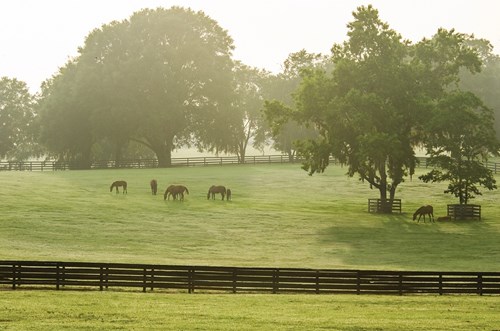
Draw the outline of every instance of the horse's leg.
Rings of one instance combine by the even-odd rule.
[[[226,194],[222,193],[221,192],[222,200],[224,200],[225,195]]]

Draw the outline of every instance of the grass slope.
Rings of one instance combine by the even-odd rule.
[[[473,201],[483,206],[483,220],[428,224],[412,222],[411,214],[419,205],[434,204],[436,216],[446,215],[446,204],[457,202],[453,197],[442,193],[447,184],[425,184],[417,179],[418,175],[399,186],[397,197],[402,199],[404,214],[376,215],[367,213],[367,198],[378,198],[378,191],[369,189],[367,184],[345,175],[346,168],[331,166],[324,174],[309,176],[297,165],[236,165],[232,166],[131,170],[104,170],[48,172],[0,172],[0,259],[45,260],[245,266],[427,270],[500,271],[500,211],[498,191],[487,192]],[[191,191],[184,202],[163,200],[163,190],[172,183],[185,184]],[[207,188],[213,184],[225,185],[233,190],[233,202],[206,200]],[[113,180],[128,180],[128,195],[109,193],[109,186]],[[153,177],[159,181],[160,196],[150,195],[149,182]]]

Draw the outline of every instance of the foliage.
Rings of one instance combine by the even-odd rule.
[[[263,124],[263,130],[261,130],[261,140],[264,141],[267,137],[273,140],[273,148],[277,150],[286,153],[292,161],[295,156],[298,142],[317,137],[317,133],[315,129],[288,117],[282,115],[293,111],[293,95],[302,80],[302,75],[312,70],[320,68],[327,70],[330,63],[328,58],[320,54],[309,53],[304,50],[290,54],[283,64],[283,72],[269,78],[267,100],[265,102],[263,112],[267,122]],[[268,122],[271,127],[267,127]]]
[[[203,13],[177,7],[169,9],[145,9],[134,14],[127,20],[115,21],[94,30],[87,36],[84,46],[79,49],[79,56],[72,61],[47,83],[44,95],[42,123],[45,127],[45,140],[54,151],[74,154],[81,150],[87,160],[91,158],[90,152],[93,145],[103,139],[111,142],[116,146],[115,153],[117,160],[130,140],[141,143],[154,151],[161,167],[170,164],[172,150],[179,145],[186,143],[194,136],[204,139],[204,128],[212,124],[214,119],[224,119],[216,114],[228,111],[232,98],[231,88],[233,63],[231,59],[232,41],[225,30]],[[71,136],[76,128],[82,135],[78,139]],[[59,132],[58,127],[69,128]],[[64,147],[58,141],[65,140]],[[75,124],[81,120],[81,127]],[[53,121],[62,125],[54,126]]]
[[[359,175],[360,179],[379,190],[383,211],[390,212],[390,205],[398,187],[407,175],[413,175],[416,164],[414,147],[422,143],[425,137],[421,132],[431,116],[434,105],[445,96],[450,86],[457,83],[460,68],[478,71],[481,62],[476,52],[466,45],[467,36],[442,29],[430,40],[425,39],[413,46],[379,18],[378,11],[371,6],[363,6],[353,13],[354,21],[348,24],[348,41],[332,46],[333,75],[323,70],[312,70],[303,74],[303,80],[296,94],[296,110],[269,108],[278,123],[283,123],[288,117],[303,123],[309,123],[319,131],[322,138],[302,143],[300,153],[306,158],[303,166],[310,174],[323,172],[328,165],[330,156],[347,165],[349,176]]]
[[[91,150],[96,138],[92,134],[91,119],[92,103],[89,102],[95,99],[80,99],[77,95],[75,84],[80,78],[77,65],[74,61],[69,61],[65,66],[60,69],[58,74],[42,84],[42,93],[39,101],[37,105],[39,116],[37,120],[40,130],[40,142],[46,146],[50,154],[57,156],[60,160],[69,161],[73,169],[82,169],[89,168],[92,161],[92,155]]]
[[[484,40],[470,40],[469,42],[478,49],[480,55],[483,62],[483,65],[480,73],[472,74],[467,71],[461,71],[460,76],[460,86],[463,90],[470,91],[481,98],[485,105],[493,111],[495,115],[495,126],[494,124],[497,139],[500,139],[500,97],[498,93],[500,89],[500,56],[496,55],[492,53],[492,47],[490,43]]]
[[[247,66],[240,62],[236,62],[233,71],[234,83],[233,81],[234,98],[229,110],[222,111],[213,113],[214,118],[211,123],[203,128],[203,136],[199,141],[198,148],[201,150],[205,149],[211,152],[220,153],[233,153],[237,155],[240,162],[244,160],[249,143],[255,139],[262,124],[262,117],[260,111],[263,105],[265,81],[268,79],[269,73],[263,70]]]
[[[33,128],[35,115],[34,107],[35,97],[29,93],[26,83],[15,79],[11,79],[7,77],[0,77],[0,159],[4,157],[21,160],[26,159],[33,154],[37,153],[33,138],[35,133]]]
[[[425,182],[432,182],[449,181],[448,189],[443,192],[452,194],[459,199],[460,204],[466,204],[477,195],[482,195],[476,184],[491,190],[496,188],[496,182],[492,173],[481,161],[485,161],[490,154],[497,154],[500,145],[496,139],[493,124],[492,112],[482,104],[481,100],[469,92],[452,92],[437,105],[435,113],[427,126],[428,136],[426,140],[427,152],[430,156],[429,164],[436,167],[428,173],[419,177]]]

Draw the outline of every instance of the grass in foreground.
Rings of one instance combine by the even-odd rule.
[[[42,172],[0,172],[0,259],[47,260],[245,266],[423,270],[500,271],[500,215],[500,191],[486,192],[474,202],[483,205],[483,220],[426,224],[413,222],[410,215],[419,205],[434,204],[436,216],[445,215],[447,203],[456,203],[455,198],[442,193],[447,184],[424,184],[417,179],[418,174],[400,186],[396,195],[403,201],[403,215],[375,215],[367,213],[367,198],[377,198],[379,193],[356,179],[345,176],[345,168],[331,166],[324,174],[309,176],[297,165],[232,166],[133,170],[109,170]],[[184,202],[163,200],[163,195],[151,196],[148,182],[153,178],[158,179],[162,193],[170,183],[185,184],[191,191]],[[206,200],[206,194],[211,184],[227,185],[233,192],[233,202]],[[121,179],[129,181],[128,195],[109,193],[109,186],[112,181]]]
[[[161,293],[47,291],[5,291],[0,294],[0,330],[7,330],[237,330],[385,330],[498,330],[500,319],[498,312],[500,297],[454,296],[353,296],[349,295],[333,296],[311,295],[240,295]]]

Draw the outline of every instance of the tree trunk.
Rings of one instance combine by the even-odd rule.
[[[169,148],[167,148],[160,151],[155,151],[158,161],[158,167],[163,168],[170,167],[171,165],[171,149]]]
[[[393,197],[389,201],[387,198],[387,176],[385,167],[385,163],[384,163],[379,166],[380,178],[380,184],[379,188],[380,194],[380,199],[381,203],[380,212],[385,213],[392,213],[392,205]]]

